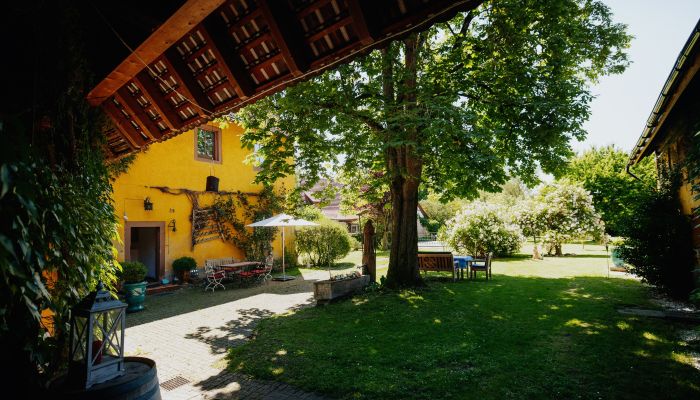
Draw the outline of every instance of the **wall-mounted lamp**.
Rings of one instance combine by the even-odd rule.
[[[144,210],[149,211],[153,210],[153,204],[148,196],[144,200]]]
[[[169,228],[173,231],[171,232],[176,232],[176,223],[175,219],[172,219],[167,226]]]

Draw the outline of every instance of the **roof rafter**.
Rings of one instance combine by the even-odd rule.
[[[205,20],[201,29],[203,35],[218,62],[219,65],[236,92],[237,96],[241,99],[245,99],[251,96],[255,93],[252,80],[241,60],[233,55],[233,42],[228,36],[226,28],[217,16],[214,16],[218,18],[209,18]]]
[[[165,124],[172,130],[178,130],[184,126],[184,124],[181,119],[177,116],[176,112],[163,96],[148,72],[145,70],[134,77],[134,81],[143,89],[142,93],[151,104],[158,112],[161,116]]]
[[[365,45],[373,43],[378,36],[378,31],[375,20],[379,12],[377,8],[378,2],[372,1],[346,0],[350,14],[354,24],[355,30],[361,43]]]
[[[153,140],[158,140],[162,137],[162,133],[157,125],[147,114],[139,104],[128,89],[125,87],[120,88],[115,95],[116,98],[135,119],[140,126],[144,127],[144,133],[149,136]]]
[[[286,2],[277,1],[269,2],[266,0],[258,0],[258,5],[267,21],[270,31],[272,37],[280,49],[282,55],[293,76],[300,76],[309,69],[309,58],[303,42],[303,33],[298,23],[294,17],[294,11],[289,9]]]
[[[105,112],[109,115],[114,122],[116,127],[130,143],[135,148],[140,148],[146,145],[146,141],[131,123],[117,107],[111,99],[110,100],[103,102],[101,106]]]
[[[190,72],[184,61],[179,55],[174,47],[164,53],[163,61],[169,71],[176,81],[180,83],[177,88],[172,89],[183,97],[194,105],[200,115],[202,111],[206,112],[211,106],[210,102],[201,90],[195,79]],[[169,83],[168,86],[172,87]]]

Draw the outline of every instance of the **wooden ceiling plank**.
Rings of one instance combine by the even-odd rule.
[[[105,145],[113,155],[113,157],[117,157],[126,153],[127,154],[132,152],[138,150],[129,140],[125,139],[125,134],[121,132],[114,122],[110,119],[112,122],[112,127],[107,136],[107,140]],[[125,147],[120,143],[123,143],[128,149],[120,151],[114,147],[120,146],[118,147]]]
[[[132,93],[124,86],[114,94],[117,99],[133,117],[140,126],[144,128],[144,133],[149,136],[153,140],[159,140],[163,135],[156,123],[149,117],[145,111],[131,94]]]
[[[171,47],[165,54],[163,60],[169,71],[180,85],[175,90],[189,101],[195,103],[194,107],[198,113],[202,113],[203,110],[207,110],[211,108],[211,103],[203,92],[201,88],[192,74],[191,71],[175,47]]]
[[[298,18],[304,18],[322,8],[333,1],[331,0],[317,0],[307,5],[307,6],[297,12]]]
[[[274,62],[283,60],[285,58],[279,53],[275,55],[264,60],[259,63],[254,65],[256,69],[257,70],[268,67]]]
[[[134,79],[138,86],[142,89],[142,93],[161,116],[164,122],[171,131],[176,131],[183,127],[183,123],[176,113],[171,104],[169,104],[162,94],[160,90],[153,80],[148,72],[144,70],[135,77]]]
[[[144,69],[144,63],[149,65],[194,27],[221,6],[226,0],[187,0],[178,10],[159,27],[105,78],[94,88],[87,95],[88,102],[94,106],[98,105],[108,98],[131,79]]]
[[[203,22],[203,26],[200,29],[223,72],[226,76],[240,99],[246,99],[255,94],[254,83],[251,78],[249,73],[240,59],[234,50],[235,44],[225,25],[217,15],[216,18],[209,18]]]
[[[247,23],[261,15],[261,10],[257,8],[255,9],[240,17],[241,18],[233,19],[232,25],[243,25]]]
[[[372,43],[377,39],[379,30],[378,30],[376,22],[376,16],[378,16],[379,11],[376,6],[380,2],[372,1],[346,0],[353,23],[354,30],[358,36],[360,42],[364,45],[368,45]]]
[[[288,3],[280,1],[269,2],[266,0],[258,0],[258,5],[261,10],[268,24],[270,30],[270,34],[276,43],[292,75],[299,76],[308,71],[310,62],[307,49],[304,43],[304,34],[293,11],[288,8]]]
[[[346,17],[341,19],[340,19],[323,28],[319,31],[313,34],[306,39],[308,43],[314,42],[338,30],[343,26],[349,25],[353,22],[351,17]]]
[[[127,141],[129,141],[133,147],[140,148],[147,144],[147,143],[138,131],[133,126],[112,101],[113,100],[109,99],[101,104],[102,108],[110,117],[118,130]]]

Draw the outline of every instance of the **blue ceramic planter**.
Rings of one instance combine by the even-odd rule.
[[[126,312],[135,312],[143,310],[145,308],[143,304],[145,300],[146,294],[146,282],[132,283],[125,283],[123,287],[126,293],[126,301],[128,305]]]

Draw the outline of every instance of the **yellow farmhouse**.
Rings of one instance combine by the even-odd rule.
[[[146,151],[138,153],[126,172],[120,175],[114,183],[113,201],[120,223],[120,242],[117,246],[119,260],[142,261],[148,268],[147,277],[156,280],[173,277],[172,262],[179,257],[192,256],[200,267],[206,259],[228,257],[244,259],[245,253],[229,240],[225,240],[207,218],[206,209],[223,193],[237,193],[255,205],[262,186],[253,182],[256,175],[255,166],[244,162],[251,155],[251,151],[241,147],[240,136],[243,131],[240,126],[231,123],[205,125],[149,147]],[[276,183],[274,189],[277,194],[294,187],[294,176]],[[218,178],[218,192],[205,191],[209,175]],[[273,244],[273,255],[277,258],[281,257],[281,242],[278,234]],[[240,208],[236,213],[242,218]]]

